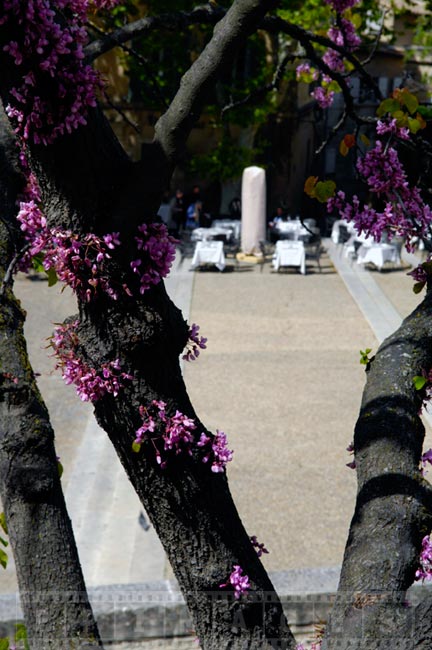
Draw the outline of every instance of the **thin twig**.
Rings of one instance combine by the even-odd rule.
[[[13,275],[14,272],[18,263],[25,253],[29,250],[31,246],[31,242],[28,242],[15,254],[10,263],[7,269],[2,282],[0,286],[0,300],[4,299],[4,295],[7,287],[11,284]]]
[[[346,110],[344,110],[341,117],[338,121],[332,128],[327,137],[321,144],[318,149],[315,150],[315,155],[319,155],[325,148],[343,126],[348,118],[348,114]]]
[[[137,60],[144,68],[148,76],[152,86],[155,98],[160,101],[165,108],[168,108],[169,102],[162,92],[158,83],[152,71],[148,61],[144,56],[133,48],[129,47],[119,40],[117,43],[114,35],[110,35],[109,38],[113,45],[113,47],[119,47],[124,51]],[[93,30],[100,34],[105,35],[105,33],[98,27],[92,23],[89,23]]]
[[[224,107],[221,112],[222,118],[228,111],[253,102],[263,97],[272,90],[279,90],[280,85],[287,65],[288,65],[289,61],[298,58],[293,54],[289,53],[286,54],[278,65],[271,82],[260,88],[250,93],[244,98],[236,102],[232,102]]]
[[[134,129],[137,134],[141,134],[141,131],[137,124],[131,121],[120,107],[115,105],[108,95],[105,90],[103,94],[107,104],[120,115],[125,122]]]
[[[384,26],[384,21],[385,17],[388,12],[388,10],[383,10],[381,18],[381,23],[379,31],[373,47],[368,57],[362,61],[361,60],[361,65],[364,66],[368,64],[372,60],[376,53],[380,42]]]

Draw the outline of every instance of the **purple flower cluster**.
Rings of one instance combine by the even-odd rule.
[[[421,457],[422,473],[428,463],[432,465],[432,449],[428,449]]]
[[[378,135],[392,134],[401,139],[405,140],[409,140],[410,136],[408,128],[404,127],[398,127],[396,118],[393,118],[389,120],[378,120],[376,128],[376,131]]]
[[[208,462],[211,458],[211,472],[218,473],[225,471],[226,464],[232,460],[233,455],[233,451],[228,449],[227,442],[227,438],[225,433],[217,430],[213,439],[208,436],[204,433],[201,433],[201,436],[197,446],[202,447],[206,454],[203,459],[203,462]]]
[[[61,368],[63,378],[66,384],[72,384],[76,387],[76,391],[81,400],[95,402],[109,392],[115,397],[124,386],[124,380],[133,380],[132,376],[121,371],[119,359],[102,364],[101,369],[97,371],[89,366],[75,354],[79,343],[76,331],[78,324],[78,320],[65,325],[60,325],[55,328],[51,341],[51,345],[58,360],[55,368]]]
[[[251,536],[250,539],[253,546],[256,549],[258,557],[261,557],[263,553],[264,554],[268,554],[269,552],[266,548],[264,544],[259,542],[258,541],[256,536]]]
[[[186,347],[186,353],[182,357],[183,360],[190,361],[197,359],[200,353],[200,349],[206,349],[207,338],[203,337],[199,334],[200,326],[194,323],[189,329],[188,337],[188,341]]]
[[[219,585],[219,588],[234,587],[234,595],[236,599],[240,599],[241,595],[245,594],[249,591],[250,587],[249,577],[243,573],[243,571],[240,565],[234,565],[233,570],[230,575],[227,582]]]
[[[347,52],[352,52],[360,45],[361,41],[360,37],[356,34],[354,25],[351,21],[344,17],[340,16],[337,25],[333,25],[327,32],[327,36],[336,46],[344,47]],[[321,108],[325,109],[332,105],[335,95],[335,91],[332,85],[332,78],[325,74],[322,74],[320,84],[311,92],[311,96],[315,99]],[[345,63],[342,55],[336,50],[330,47],[324,53],[322,59],[331,71],[339,73],[345,73]],[[312,71],[308,63],[301,63],[296,70],[296,75],[298,80],[302,79],[309,82],[313,80],[318,80],[319,76],[317,71]],[[346,9],[357,4],[358,0],[326,0],[338,13],[342,13]]]
[[[311,68],[309,63],[303,62],[297,66],[296,71],[296,77],[297,81],[301,81],[303,77],[309,78],[314,81],[318,80],[319,76],[318,70]]]
[[[152,286],[158,284],[162,278],[168,275],[173,261],[175,257],[175,248],[176,240],[168,234],[167,228],[164,224],[156,223],[150,224],[143,224],[138,228],[140,235],[135,237],[137,244],[137,249],[141,252],[140,257],[130,263],[133,272],[139,275],[140,279],[140,293],[142,294]]]
[[[354,458],[351,462],[345,465],[351,469],[356,469],[356,462]],[[352,442],[348,445],[347,450],[350,454],[354,454],[354,443]]]
[[[44,216],[35,200],[30,200],[20,203],[20,209],[17,217],[26,240],[31,244],[29,253],[21,266],[21,270],[28,266],[32,257],[40,253],[44,254],[43,265],[45,270],[54,269],[59,279],[69,285],[82,300],[90,301],[98,290],[103,291],[113,299],[118,299],[119,295],[118,290],[113,287],[105,270],[106,261],[111,259],[110,252],[120,245],[119,233],[113,233],[107,234],[100,238],[94,234],[90,233],[80,237],[70,231],[62,231],[58,229],[49,229]]]
[[[48,0],[33,0],[29,3],[18,0],[5,0],[0,25],[4,25],[14,34],[16,25],[20,26],[19,32],[24,34],[22,42],[12,40],[3,47],[4,51],[12,57],[19,70],[22,84],[10,90],[11,99],[5,111],[16,123],[15,131],[25,140],[30,140],[37,144],[50,144],[57,138],[85,124],[88,108],[96,106],[96,92],[103,86],[98,75],[91,66],[84,63],[84,47],[88,39],[85,27],[89,5],[88,0],[57,0],[55,5]],[[69,21],[59,21],[56,11],[67,11],[70,15]],[[99,0],[94,6],[113,7],[113,0]]]
[[[420,566],[415,575],[415,580],[425,580],[429,581],[432,580],[432,542],[429,535],[428,535],[423,538],[422,543],[422,547],[419,560]]]
[[[112,233],[105,235],[101,238],[91,232],[81,237],[69,231],[51,230],[45,248],[45,255],[43,263],[45,269],[54,268],[59,280],[69,285],[82,300],[89,302],[98,290],[104,292],[114,300],[118,299],[119,295],[118,290],[113,287],[105,268],[107,260],[111,259],[110,251],[120,245],[119,233]]]
[[[397,152],[393,147],[385,145],[383,141],[378,140],[373,148],[366,153],[364,157],[359,159],[357,163],[357,168],[371,191],[385,200],[384,209],[381,213],[367,205],[361,205],[358,197],[354,195],[350,204],[346,201],[345,194],[341,191],[327,202],[328,211],[338,210],[342,219],[353,222],[358,232],[363,232],[379,241],[385,229],[390,235],[402,236],[405,240],[407,248],[411,250],[413,238],[426,237],[432,222],[432,213],[430,207],[425,204],[417,187],[410,187],[408,181],[406,173],[399,159]]]
[[[167,464],[167,460],[162,458],[162,453],[168,451],[173,451],[176,455],[185,452],[191,455],[194,442],[194,437],[193,433],[196,428],[195,422],[177,410],[173,417],[169,417],[166,413],[166,403],[162,401],[153,400],[150,407],[140,407],[140,414],[143,420],[143,424],[135,433],[134,445],[141,445],[147,440],[153,444],[158,464],[164,469]],[[158,435],[156,431],[162,429],[162,433]],[[162,449],[160,447],[160,442],[164,443]]]
[[[196,443],[196,426],[195,421],[178,411],[172,416],[168,416],[166,412],[166,402],[153,400],[149,407],[140,406],[140,415],[143,421],[141,427],[135,432],[134,449],[138,452],[141,445],[146,442],[152,445],[155,452],[157,462],[163,470],[167,464],[166,452],[173,452],[177,455],[181,453],[192,455],[194,447],[200,447],[204,453],[202,460],[203,463],[211,462],[211,471],[216,472],[223,472],[226,465],[232,458],[233,452],[228,449],[225,433],[217,431],[213,438],[202,433],[200,439]]]

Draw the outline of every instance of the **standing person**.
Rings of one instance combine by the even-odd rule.
[[[239,197],[235,197],[230,201],[229,206],[229,210],[230,216],[234,219],[241,219],[241,200]]]
[[[178,236],[179,232],[185,229],[186,225],[186,205],[183,191],[181,189],[177,189],[175,195],[171,201],[171,219],[173,226],[174,233],[171,233],[175,236]]]
[[[171,220],[171,206],[169,198],[167,191],[163,196],[161,204],[158,210],[158,214],[165,225],[169,228]]]

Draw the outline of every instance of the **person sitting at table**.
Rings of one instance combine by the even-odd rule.
[[[277,231],[279,222],[288,221],[288,216],[282,207],[283,206],[278,206],[276,210],[276,214],[273,218],[273,220],[269,222],[270,232],[270,242],[275,243],[279,237]]]
[[[202,209],[202,201],[197,201],[191,204],[190,204],[187,210],[186,217],[186,229],[190,230],[194,230],[194,229],[199,227],[200,223],[200,217]]]

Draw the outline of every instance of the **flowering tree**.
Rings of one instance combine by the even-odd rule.
[[[4,228],[3,299],[12,301],[11,272],[18,265],[23,269],[35,257],[48,273],[69,284],[76,293],[79,313],[57,328],[51,342],[65,380],[74,385],[80,398],[93,403],[97,420],[107,432],[163,544],[193,616],[199,641],[204,648],[296,648],[277,596],[259,558],[266,547],[245,532],[230,495],[224,468],[233,456],[224,432],[212,433],[199,421],[189,400],[179,368],[179,355],[192,359],[206,346],[196,325],[189,326],[167,296],[163,283],[173,258],[174,243],[155,216],[163,192],[214,81],[237,50],[257,28],[290,35],[301,43],[306,60],[297,73],[319,81],[313,97],[327,106],[338,89],[344,94],[347,115],[358,119],[348,85],[351,66],[375,87],[353,52],[359,43],[349,14],[356,0],[327,0],[336,17],[326,36],[313,34],[273,14],[274,0],[235,0],[227,11],[211,6],[200,9],[200,20],[217,21],[212,39],[182,79],[179,90],[155,126],[155,137],[137,164],[129,161],[97,106],[96,93],[101,83],[85,58],[158,26],[158,19],[142,19],[87,47],[85,26],[89,10],[114,6],[113,0],[59,0],[52,4],[47,0],[6,0],[0,21],[1,97],[21,149],[19,173],[10,174],[9,210],[18,190],[22,196],[14,228]],[[423,396],[411,379],[423,376],[432,365],[429,293],[419,308],[381,348],[368,365],[368,377],[354,442],[359,491],[334,610],[321,647],[379,648],[386,644],[391,629],[393,648],[427,647],[430,642],[429,601],[414,611],[406,606],[404,594],[416,575],[423,539],[430,529],[430,489],[419,470],[424,430],[418,415]],[[409,238],[425,234],[429,214],[418,190],[410,189],[390,142],[410,139],[422,125],[411,98],[399,96],[393,98],[398,105],[384,105],[377,143],[359,162],[359,170],[373,191],[388,196],[388,205],[379,215],[350,201],[327,183],[314,178],[307,186],[310,194],[339,208],[361,228],[380,237],[380,223]],[[22,589],[29,587],[28,558],[18,553],[21,535],[29,529],[12,497],[16,477],[7,470],[2,477],[2,496]],[[58,515],[65,518],[50,432],[40,464],[50,461],[50,480],[29,482],[21,467],[22,494],[31,512],[35,504],[58,495]],[[46,554],[54,552],[75,571],[67,586],[50,573],[40,578],[40,589],[84,590],[76,557],[47,541]],[[99,643],[86,601],[68,624],[69,637]],[[16,365],[2,372],[2,395],[17,395],[27,405],[24,369]],[[13,467],[12,441],[18,454],[23,443],[15,428],[5,426],[7,435],[0,438],[1,466]],[[26,611],[31,647],[43,647],[44,616],[31,618],[32,598]],[[394,175],[386,187],[381,167],[387,161]],[[422,572],[427,572],[429,550],[424,541]],[[11,416],[6,398],[1,422]],[[23,175],[27,181],[22,189],[12,182]],[[30,455],[37,452],[36,442],[24,447]],[[32,420],[29,427],[37,433],[40,421]],[[413,626],[413,614],[423,617]],[[51,631],[51,643],[55,646],[55,629]],[[428,266],[421,277],[427,284]]]

